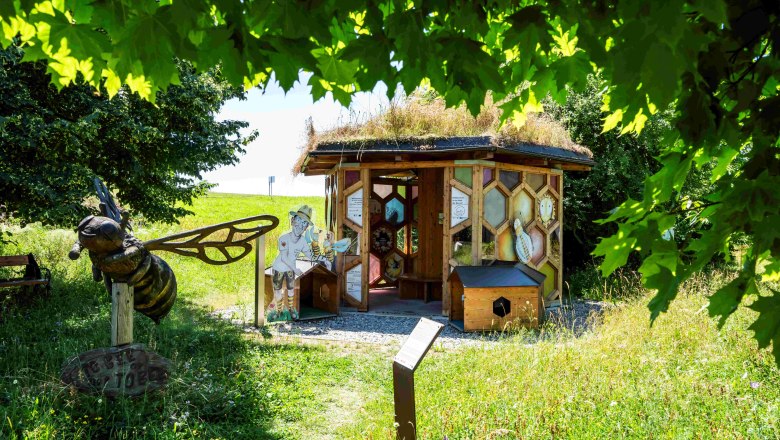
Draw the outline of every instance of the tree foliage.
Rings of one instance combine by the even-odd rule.
[[[179,202],[187,203],[210,186],[200,181],[201,172],[237,162],[237,154],[243,152],[242,146],[253,139],[255,134],[243,138],[239,132],[248,123],[235,121],[215,121],[215,114],[227,99],[243,95],[242,91],[224,82],[215,71],[198,75],[185,62],[180,65],[181,84],[159,94],[156,106],[127,91],[121,91],[111,100],[88,85],[72,84],[57,92],[47,74],[45,62],[22,63],[23,51],[14,45],[0,52],[0,124],[0,200],[6,212],[24,222],[40,221],[46,224],[74,225],[89,211],[82,203],[87,195],[94,195],[92,176],[102,178],[134,212],[152,220],[172,221],[188,212]]]
[[[780,292],[759,296],[759,280],[780,280],[780,192],[780,159],[778,155],[780,43],[779,2],[766,0],[572,1],[538,2],[494,1],[333,0],[311,1],[279,0],[163,0],[156,2],[134,2],[129,0],[43,1],[16,0],[0,3],[4,44],[17,34],[28,46],[28,60],[48,59],[53,82],[59,86],[75,81],[79,74],[92,85],[104,84],[110,96],[123,84],[152,100],[158,90],[180,81],[173,57],[189,59],[200,72],[220,64],[227,79],[234,85],[266,85],[272,74],[286,90],[298,79],[299,69],[313,73],[309,80],[315,100],[329,92],[342,103],[349,103],[352,92],[370,89],[380,81],[392,86],[400,82],[408,93],[425,80],[452,105],[464,102],[476,114],[489,89],[496,100],[503,100],[504,117],[521,124],[526,112],[540,110],[539,100],[548,95],[563,103],[569,86],[582,91],[590,74],[597,72],[606,80],[604,131],[641,132],[651,115],[672,105],[674,129],[660,147],[661,169],[645,181],[642,198],[626,200],[607,220],[618,224],[618,233],[601,241],[595,252],[605,257],[602,269],[607,274],[625,262],[632,251],[641,253],[643,281],[658,292],[650,304],[653,319],[668,308],[681,282],[725,252],[736,234],[745,233],[752,241],[741,276],[712,296],[709,311],[724,321],[748,295],[760,315],[751,327],[761,348],[772,344],[780,362]],[[662,236],[684,210],[707,220],[708,229],[682,249]],[[680,199],[680,190],[694,169],[705,170],[714,188],[697,198]],[[741,151],[744,158],[736,169],[730,167]]]
[[[616,230],[615,224],[597,224],[593,221],[602,218],[618,205],[629,197],[637,198],[642,196],[644,178],[653,174],[659,170],[661,164],[654,158],[659,154],[661,141],[671,128],[667,118],[660,112],[651,116],[641,134],[631,133],[621,134],[616,130],[603,132],[603,120],[608,114],[602,108],[602,94],[607,86],[594,75],[583,92],[570,92],[564,105],[547,99],[544,103],[545,111],[562,123],[576,143],[589,146],[598,162],[589,172],[569,172],[564,180],[565,241],[564,254],[567,270],[571,271],[577,267],[592,261],[591,254],[601,237],[612,235]]]

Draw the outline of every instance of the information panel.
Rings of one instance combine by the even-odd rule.
[[[361,290],[362,282],[362,265],[359,264],[346,272],[346,292],[350,297],[359,302],[362,301],[362,288]]]
[[[451,222],[450,227],[453,227],[463,222],[469,218],[469,196],[453,186],[451,194]]]
[[[362,226],[363,202],[363,189],[361,188],[356,191],[348,196],[347,197],[347,218],[352,221],[357,225]]]
[[[394,358],[394,362],[398,363],[409,370],[414,371],[417,367],[435,340],[443,329],[445,325],[422,317],[416,326]]]

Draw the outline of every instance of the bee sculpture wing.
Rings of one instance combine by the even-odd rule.
[[[101,204],[101,211],[104,216],[112,219],[118,223],[122,222],[121,213],[114,200],[110,192],[104,183],[99,178],[95,177],[93,181],[94,186]]]
[[[264,235],[278,226],[279,221],[277,217],[269,215],[258,215],[188,231],[157,239],[148,241],[143,244],[147,250],[160,250],[172,252],[181,255],[194,257],[209,264],[218,265],[228,264],[239,260],[251,252],[252,246],[251,241]],[[216,249],[224,258],[216,258],[206,253],[207,249]],[[251,224],[245,227],[238,227],[246,224]]]

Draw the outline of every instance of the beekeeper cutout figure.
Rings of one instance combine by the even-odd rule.
[[[313,259],[311,243],[304,239],[304,234],[308,228],[312,226],[312,208],[307,205],[303,205],[296,212],[290,211],[290,221],[292,230],[280,236],[278,242],[278,254],[272,265],[272,281],[274,293],[274,299],[269,305],[267,311],[267,321],[298,319],[299,314],[294,305],[294,280],[303,273],[296,266],[296,260],[301,254],[308,262]],[[283,290],[286,286],[286,300]]]

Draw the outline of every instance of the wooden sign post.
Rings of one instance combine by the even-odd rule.
[[[394,358],[393,369],[393,380],[395,411],[395,420],[397,428],[397,438],[403,440],[416,440],[416,418],[414,384],[414,373],[435,340],[443,330],[445,325],[422,317],[416,326]]]
[[[256,238],[255,249],[256,264],[255,271],[255,294],[254,317],[254,327],[260,327],[265,325],[265,240],[265,235],[262,235]]]
[[[164,387],[169,378],[170,362],[166,359],[147,349],[141,344],[133,344],[134,287],[126,283],[116,282],[111,285],[112,296],[111,319],[111,347],[94,349],[69,358],[64,364],[60,377],[65,383],[73,386],[80,391],[98,393],[111,397],[123,396],[134,397],[140,396],[150,391]]]
[[[132,343],[133,339],[133,325],[134,287],[125,283],[118,283],[114,282],[112,286],[111,332],[111,346],[118,346]]]

